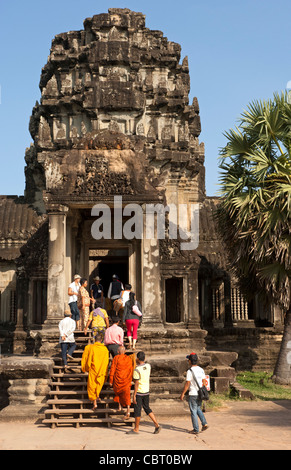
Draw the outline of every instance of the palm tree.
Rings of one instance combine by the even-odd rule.
[[[290,292],[291,282],[291,121],[291,107],[287,102],[286,94],[274,94],[274,99],[266,101],[253,101],[241,115],[239,123],[235,130],[230,130],[226,133],[227,145],[220,150],[220,170],[221,200],[217,213],[217,217],[222,236],[228,249],[229,259],[234,271],[239,279],[241,288],[246,296],[260,295],[267,301],[274,302],[282,308],[285,318],[285,327],[280,351],[273,377],[274,382],[291,385],[291,362],[288,358],[288,348],[291,348],[291,297]]]

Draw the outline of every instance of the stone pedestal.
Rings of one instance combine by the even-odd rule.
[[[51,374],[53,369],[53,361],[49,359],[42,359],[26,356],[10,356],[1,358],[0,369],[0,383],[8,383],[8,387],[0,387],[1,392],[7,388],[7,400],[9,403],[0,413],[0,421],[35,421],[40,418],[42,409],[46,404],[47,398],[50,388],[49,386]],[[5,397],[1,397],[1,402],[5,402]]]

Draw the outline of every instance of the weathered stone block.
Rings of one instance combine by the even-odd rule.
[[[230,367],[225,367],[221,366],[223,367],[217,367],[209,374],[213,377],[222,377],[227,378],[231,380],[234,380],[236,373],[235,369]]]
[[[9,356],[1,358],[0,366],[0,374],[7,379],[12,380],[27,379],[46,378],[50,378],[53,368],[53,361],[50,359],[42,359],[34,357],[28,356]]]
[[[211,380],[211,390],[216,394],[224,393],[229,391],[230,381],[230,379],[225,377],[211,377],[210,382]]]

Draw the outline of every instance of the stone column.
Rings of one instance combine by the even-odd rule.
[[[144,239],[142,241],[142,306],[144,315],[143,320],[143,324],[150,324],[150,326],[161,326],[162,322],[161,290],[160,260],[159,257],[159,241],[156,239]]]
[[[188,325],[187,325],[189,329],[200,329],[199,305],[199,299],[198,276],[198,266],[192,269],[189,273],[188,282],[188,295],[189,301],[188,306],[189,304],[188,317]]]
[[[27,337],[27,332],[25,331],[24,318],[25,314],[27,317],[27,299],[28,287],[29,283],[27,278],[20,272],[18,272],[16,285],[17,295],[17,310],[16,327],[13,333],[13,354],[20,354],[25,352],[26,346],[25,342]]]
[[[231,285],[230,280],[231,279],[227,278],[224,281],[224,290],[225,310],[225,320],[224,324],[225,328],[234,326],[233,325],[231,310]]]
[[[49,236],[48,259],[48,276],[47,299],[47,316],[46,325],[54,325],[60,321],[64,316],[65,300],[67,297],[67,289],[65,271],[66,247],[66,216],[68,209],[66,206],[58,205],[48,209],[49,221]]]

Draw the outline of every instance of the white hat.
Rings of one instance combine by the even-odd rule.
[[[76,274],[74,277],[74,280],[79,279],[81,279],[81,276]]]

